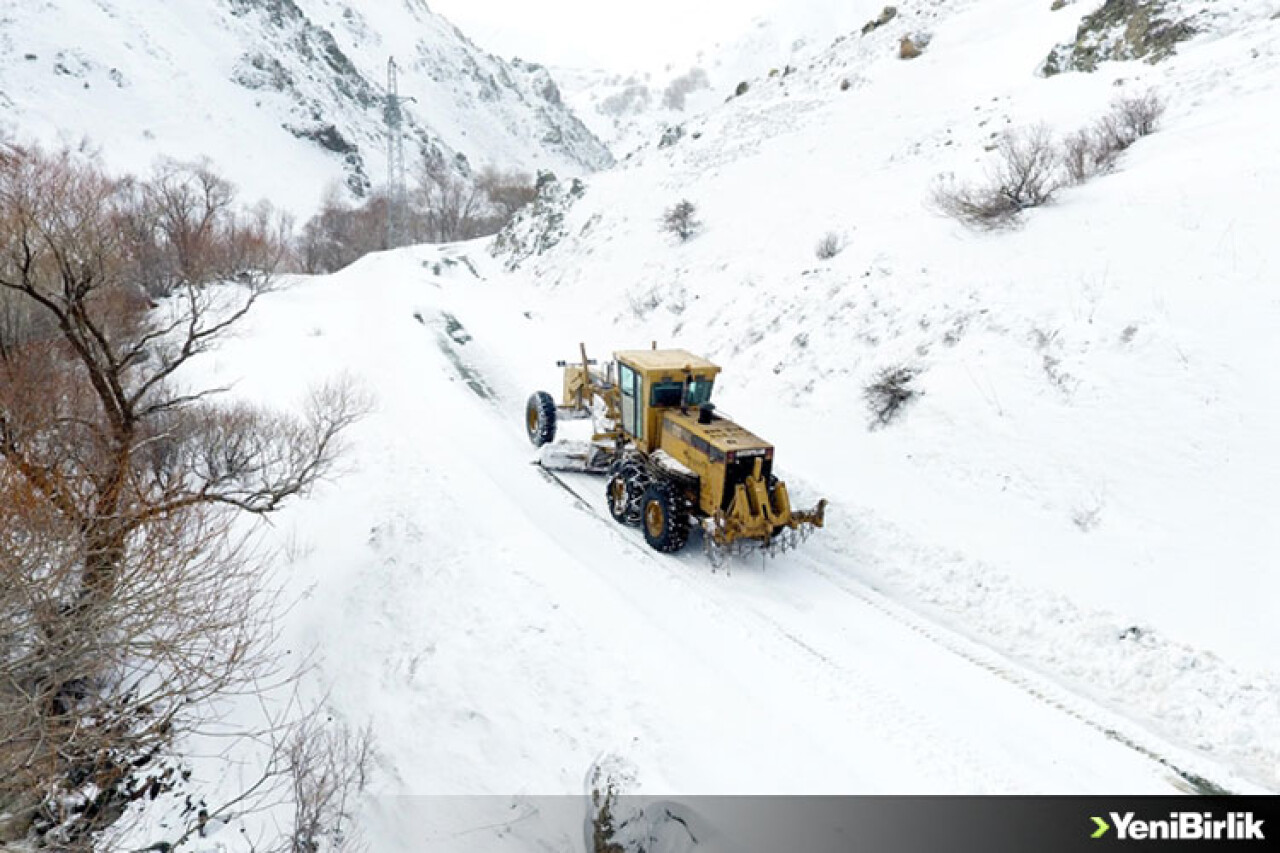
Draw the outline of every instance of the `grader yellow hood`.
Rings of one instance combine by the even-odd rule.
[[[772,445],[733,421],[717,415],[709,404],[704,404],[696,415],[686,411],[669,411],[664,414],[659,450],[692,471],[700,471],[698,505],[705,510],[704,531],[715,538],[717,544],[725,546],[744,539],[767,543],[784,530],[795,530],[804,526],[823,527],[826,501],[820,501],[812,511],[793,510],[786,485],[772,474],[774,449]]]

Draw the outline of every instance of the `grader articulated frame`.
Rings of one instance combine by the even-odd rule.
[[[710,396],[721,367],[681,349],[619,351],[602,371],[587,356],[584,344],[580,346],[580,362],[558,362],[563,369],[562,401],[559,406],[545,390],[533,393],[526,408],[526,428],[531,442],[542,448],[541,463],[548,468],[607,474],[606,496],[612,517],[621,523],[640,523],[647,542],[658,551],[676,552],[685,545],[692,522],[702,526],[705,543],[713,556],[757,548],[775,550],[788,547],[825,521],[825,499],[809,510],[793,509],[787,487],[772,474],[774,447],[716,411]],[[590,442],[554,442],[558,420],[592,418],[594,430]]]

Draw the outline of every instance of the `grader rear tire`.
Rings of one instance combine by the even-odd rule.
[[[551,395],[543,391],[538,391],[529,397],[526,407],[526,429],[530,440],[534,446],[539,447],[554,441],[556,433],[556,406]]]
[[[655,482],[648,487],[641,501],[641,525],[647,543],[656,550],[665,553],[675,553],[683,548],[689,536],[689,511],[684,498],[670,482]]]

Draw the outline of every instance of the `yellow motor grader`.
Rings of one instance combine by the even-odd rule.
[[[611,516],[620,523],[639,523],[650,546],[662,552],[676,552],[685,546],[692,522],[701,525],[708,550],[720,553],[756,546],[768,549],[786,547],[813,528],[823,527],[826,499],[811,510],[793,509],[786,486],[772,474],[774,446],[717,412],[710,398],[720,367],[681,348],[615,351],[613,360],[599,370],[580,344],[581,361],[557,363],[564,370],[562,399],[559,404],[544,390],[531,395],[526,406],[526,429],[531,442],[542,449],[540,463],[548,468],[606,473],[606,498]],[[590,442],[555,442],[558,420],[592,418],[595,430]]]

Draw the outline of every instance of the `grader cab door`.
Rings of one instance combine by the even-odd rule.
[[[644,409],[641,375],[625,363],[618,362],[619,388],[621,396],[622,430],[638,442],[643,441]]]

